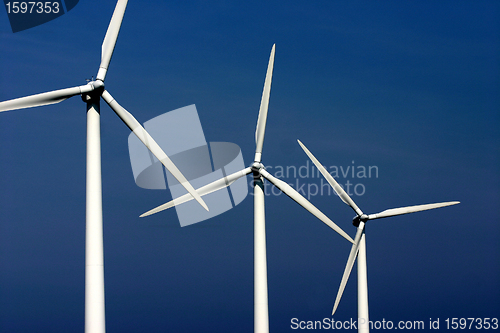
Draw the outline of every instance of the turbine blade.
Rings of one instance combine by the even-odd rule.
[[[235,182],[238,179],[251,173],[253,169],[247,168],[215,181],[211,183],[199,188],[196,190],[201,196],[215,192],[228,186]],[[192,200],[194,198],[188,193],[184,195],[177,198],[157,207],[146,212],[139,217],[143,217],[151,215],[167,209],[181,204]]]
[[[102,94],[102,97],[111,108],[154,155],[191,195],[208,211],[208,207],[207,206],[201,197],[194,189],[184,176],[149,134],[142,126],[129,112],[116,102],[112,96],[105,89]]]
[[[452,202],[448,202],[428,204],[411,206],[391,209],[385,210],[381,212],[376,214],[372,214],[368,215],[369,220],[388,217],[405,214],[422,211],[438,208],[459,204],[459,201],[454,201]]]
[[[263,169],[261,169],[260,174],[268,180],[275,186],[315,216],[334,230],[347,240],[352,243],[354,242],[350,236],[346,233],[325,215],[317,208],[299,193],[289,185],[287,183],[276,178]]]
[[[58,103],[71,97],[77,95],[87,92],[92,91],[94,88],[92,84],[87,84],[87,85],[68,88],[47,92],[29,96],[6,101],[0,103],[0,112],[33,107],[53,104]]]
[[[360,217],[363,213],[350,197],[344,190],[336,181],[324,167],[314,156],[302,143],[300,140],[297,140],[299,144],[308,156],[326,179],[343,202],[350,206]]]
[[[104,82],[107,71],[116,43],[127,4],[128,0],[118,0],[103,42],[102,45],[101,58],[101,62],[99,70],[96,79]]]
[[[261,102],[260,107],[258,119],[256,129],[256,141],[255,162],[261,162],[262,149],[264,140],[267,117],[271,86],[273,70],[274,63],[275,49],[275,43],[272,48],[269,60]]]
[[[354,244],[352,245],[351,249],[345,269],[343,275],[341,282],[332,312],[332,317],[334,314],[338,306],[344,290],[348,280],[358,252],[359,246],[360,241],[364,231],[364,227],[365,223],[361,222],[359,226],[354,240]]]

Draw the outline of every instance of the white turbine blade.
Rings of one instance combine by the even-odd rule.
[[[352,243],[354,242],[350,236],[346,233],[325,215],[317,208],[299,193],[289,185],[287,183],[276,178],[263,169],[260,169],[260,174],[268,180],[275,186],[315,216],[334,230],[350,242]]]
[[[360,217],[363,213],[350,197],[344,190],[328,172],[324,167],[314,156],[302,143],[300,140],[297,140],[299,144],[308,156],[316,166],[332,187],[343,202],[350,206]]]
[[[262,150],[264,139],[267,119],[267,115],[270,95],[275,53],[275,43],[272,48],[269,60],[261,102],[260,107],[258,119],[256,129],[256,143],[255,162],[260,162],[261,160]]]
[[[422,211],[438,208],[459,204],[459,201],[452,201],[454,202],[449,202],[437,203],[421,205],[412,206],[397,208],[385,210],[381,212],[376,214],[372,214],[368,215],[369,220],[388,217],[405,214]]]
[[[354,240],[354,244],[352,245],[351,249],[345,269],[343,275],[332,312],[332,317],[335,312],[338,306],[344,290],[348,280],[358,252],[359,246],[360,241],[364,231],[364,227],[365,223],[361,222],[359,226]]]
[[[58,103],[71,97],[77,95],[87,92],[92,91],[94,88],[92,84],[87,84],[87,85],[57,90],[38,94],[6,101],[0,103],[0,112],[19,109],[53,104]]]
[[[249,168],[245,168],[226,177],[222,178],[204,186],[199,188],[196,190],[201,196],[209,194],[224,188],[232,184],[238,179],[251,173],[253,169]],[[192,200],[193,196],[188,193],[186,194],[159,206],[144,213],[139,217],[145,217],[173,207]]]
[[[207,206],[201,197],[187,180],[184,176],[149,134],[142,126],[129,112],[116,102],[112,96],[105,89],[102,94],[102,97],[111,108],[143,143],[189,193],[208,211],[208,207]]]
[[[103,42],[102,45],[101,62],[99,70],[96,79],[99,80],[104,81],[107,71],[116,43],[127,4],[128,0],[118,0]]]

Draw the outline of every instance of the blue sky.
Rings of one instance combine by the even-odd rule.
[[[106,89],[141,122],[186,105],[196,104],[207,141],[227,141],[240,145],[246,165],[252,162],[255,147],[254,134],[269,52],[276,42],[275,65],[262,163],[269,166],[304,166],[308,159],[295,140],[300,139],[326,166],[378,166],[378,178],[340,178],[338,183],[362,183],[366,191],[353,199],[368,214],[399,206],[457,200],[462,204],[443,209],[370,222],[366,228],[370,311],[371,320],[442,320],[453,317],[496,317],[500,313],[499,220],[500,189],[499,114],[499,5],[496,1],[384,2],[262,2],[252,3],[177,1],[129,2],[106,81]],[[112,332],[153,332],[253,332],[253,201],[251,195],[233,210],[201,223],[181,229],[174,209],[141,219],[137,216],[169,199],[168,192],[141,189],[134,184],[127,146],[128,129],[105,104],[101,102],[102,160],[107,331]],[[85,177],[85,105],[78,96],[56,105],[2,113],[0,117],[0,265],[0,332],[82,332],[84,320]],[[290,319],[319,320],[329,317],[350,247],[343,239],[287,197],[270,195],[266,199],[270,329],[274,332],[291,332]],[[101,44],[114,7],[114,2],[81,1],[72,11],[49,23],[13,35],[5,11],[0,11],[0,101],[81,84],[97,74]],[[316,195],[310,201],[352,236],[352,210],[334,196]],[[356,274],[352,275],[334,319],[345,320],[356,317]],[[320,184],[320,178],[291,178],[287,181]]]

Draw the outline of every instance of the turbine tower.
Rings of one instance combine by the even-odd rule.
[[[104,82],[115,46],[127,4],[127,0],[118,0],[104,39],[102,46],[101,60],[96,79],[85,85],[62,89],[2,102],[0,104],[0,112],[58,103],[76,95],[80,95],[87,106],[87,155],[86,178],[86,247],[85,280],[85,333],[100,333],[105,332],[104,278],[103,259],[102,208],[101,173],[100,129],[100,96],[158,159],[186,189],[192,197],[208,210],[204,201],[160,147],[136,119],[124,108],[118,103],[104,87]]]
[[[335,302],[332,313],[332,317],[338,306],[353,266],[356,256],[358,256],[358,332],[369,332],[368,296],[367,287],[366,252],[365,229],[366,221],[382,218],[405,214],[454,205],[459,203],[458,201],[428,204],[389,209],[383,211],[379,213],[367,215],[363,213],[350,197],[323,166],[302,143],[298,139],[298,142],[304,151],[320,171],[343,202],[350,206],[356,212],[357,216],[353,220],[353,224],[357,227],[357,231],[342,278],[341,283]]]
[[[261,101],[256,130],[256,147],[254,161],[250,167],[234,173],[197,189],[198,193],[203,196],[229,186],[238,179],[252,173],[254,178],[254,333],[269,333],[268,304],[267,264],[266,245],[264,196],[264,180],[267,180],[307,210],[353,244],[352,238],[347,234],[311,203],[284,181],[276,178],[267,172],[261,161],[268,109],[275,54],[275,45],[273,45],[271,52]],[[141,217],[147,216],[183,203],[193,199],[190,195],[186,194],[149,211],[141,215]]]

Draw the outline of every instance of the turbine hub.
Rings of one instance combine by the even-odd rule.
[[[364,214],[360,215],[362,216],[357,216],[353,218],[353,222],[352,222],[355,227],[359,227],[360,222],[364,222],[364,223],[369,220],[369,219],[368,215]]]
[[[91,87],[91,91],[86,93],[81,94],[82,99],[85,103],[89,103],[90,102],[94,99],[99,98],[104,90],[104,83],[103,81],[98,79],[98,80],[88,82],[87,85]]]
[[[265,169],[265,168],[262,163],[258,162],[254,162],[251,166],[251,168],[253,172],[257,172],[258,173],[261,169]]]
[[[251,166],[251,167],[253,174],[254,180],[260,179],[261,177],[260,170],[265,169],[265,168],[262,163],[258,162],[254,162]]]
[[[91,84],[94,88],[96,90],[101,88],[104,89],[104,83],[102,80],[98,79],[94,80],[96,81],[91,81],[87,84]]]

